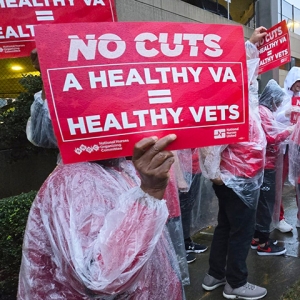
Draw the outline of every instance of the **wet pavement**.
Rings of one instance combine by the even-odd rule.
[[[285,246],[287,250],[286,254],[281,256],[261,256],[257,255],[256,250],[252,250],[249,245],[249,254],[247,260],[248,270],[249,274],[248,279],[249,282],[267,288],[268,293],[264,300],[279,300],[282,295],[287,291],[290,286],[300,279],[300,248],[299,244],[300,228],[296,228],[297,216],[297,208],[294,189],[290,186],[284,186],[283,195],[286,221],[294,227],[292,233],[282,233],[276,229],[273,230],[270,237],[278,240],[278,243]],[[189,265],[189,269],[191,285],[185,287],[187,300],[201,300],[199,299],[212,300],[225,299],[222,294],[224,287],[219,287],[213,291],[207,292],[202,289],[202,281],[208,269],[209,249],[205,252],[200,254],[196,254],[197,260]],[[214,226],[209,226],[193,236],[193,240],[198,243],[205,244],[210,247]],[[216,216],[213,218],[210,216],[214,221]]]

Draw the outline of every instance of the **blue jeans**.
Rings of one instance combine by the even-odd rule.
[[[218,223],[215,229],[211,246],[209,262],[210,266],[208,274],[218,279],[223,279],[226,275],[226,280],[232,288],[237,288],[244,285],[247,282],[248,272],[246,261],[251,242],[255,228],[256,209],[250,208],[241,200],[233,190],[223,185],[220,186],[213,184],[213,187],[219,202]],[[259,189],[252,192],[253,196],[257,200],[259,196]]]

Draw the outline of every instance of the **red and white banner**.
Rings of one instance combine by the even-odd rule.
[[[141,139],[148,136],[161,137],[173,132],[178,136],[171,149],[193,148],[203,146],[240,142],[248,140],[248,93],[247,72],[243,31],[242,26],[181,23],[125,23],[98,23],[44,25],[36,27],[36,41],[51,117],[64,163],[95,160],[132,155],[134,144]],[[55,52],[50,46],[55,44]]]
[[[292,103],[291,114],[290,119],[292,124],[296,124],[300,115],[300,97],[292,97],[291,105]]]
[[[289,33],[287,25],[285,20],[268,29],[267,34],[264,39],[260,42],[258,46],[260,62],[259,65],[259,74],[263,73],[280,66],[287,63],[291,60],[291,53],[290,46]]]
[[[34,35],[35,37],[35,25],[41,24],[56,23],[94,22],[105,22],[116,21],[116,13],[114,0],[0,0],[0,59],[8,58],[29,56],[31,51],[35,48]]]

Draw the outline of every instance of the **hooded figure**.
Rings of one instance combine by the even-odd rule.
[[[295,96],[299,96],[300,86],[300,67],[292,67],[285,78],[283,91],[285,92],[288,97],[284,100],[282,104],[278,109],[276,113],[276,120],[281,123],[287,126],[291,126],[290,112],[291,114],[291,99]],[[288,232],[292,231],[293,227],[285,221],[284,216],[283,199],[281,199],[281,204],[279,217],[276,219],[279,219],[276,228],[282,232]],[[283,152],[284,156],[283,161],[283,165],[282,186],[283,186],[288,176],[289,172],[289,153],[288,140],[286,144],[287,145],[283,145]],[[298,212],[298,221],[300,216]],[[291,170],[292,174],[295,171]],[[294,160],[294,158],[291,159]]]
[[[284,99],[284,100],[281,106],[278,110],[276,114],[276,119],[277,121],[287,125],[291,125],[289,113],[288,115],[289,110],[290,112],[291,106],[291,97],[299,95],[300,89],[295,86],[295,82],[300,81],[300,68],[298,67],[292,67],[290,71],[288,73],[285,79],[284,83],[284,87],[283,89],[286,94],[288,97]]]
[[[296,199],[298,208],[297,219],[296,227],[300,228],[300,212],[299,208],[300,200],[300,157],[300,119],[298,118],[295,129],[289,140],[289,168],[288,172],[289,182],[294,185],[295,185],[296,189]],[[294,66],[289,72],[286,78],[285,83],[285,87],[286,91],[291,97],[296,96],[300,96],[300,68]]]
[[[251,243],[251,249],[257,249],[257,254],[262,255],[280,255],[286,252],[286,248],[275,245],[269,238],[271,230],[271,226],[274,207],[279,207],[275,211],[279,211],[282,189],[281,183],[282,181],[282,172],[283,156],[282,154],[280,144],[286,140],[293,130],[293,127],[288,127],[276,121],[274,117],[274,113],[281,104],[287,97],[284,92],[274,79],[273,79],[268,82],[259,99],[259,111],[261,122],[267,141],[265,166],[264,167],[264,172],[263,183],[261,187],[256,216],[256,224],[254,237]]]

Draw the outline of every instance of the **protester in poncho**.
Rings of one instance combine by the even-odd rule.
[[[223,297],[230,299],[236,298],[243,299],[262,299],[267,293],[266,289],[249,283],[247,279],[248,275],[246,260],[254,231],[256,211],[260,187],[262,183],[266,143],[265,135],[261,126],[258,113],[257,84],[257,73],[259,62],[259,54],[255,44],[265,36],[265,27],[260,27],[255,30],[249,41],[246,42],[246,49],[248,69],[249,91],[249,141],[221,146],[209,147],[201,149],[201,167],[203,176],[211,180],[219,203],[218,223],[215,229],[211,247],[208,272],[204,278],[202,285],[204,289],[210,291],[224,284]]]
[[[65,165],[60,163],[40,189],[30,211],[24,238],[22,258],[19,279],[18,299],[139,299],[184,299],[184,295],[179,268],[175,252],[166,229],[166,224],[169,214],[166,201],[162,199],[169,179],[169,170],[174,160],[172,153],[163,149],[177,137],[170,135],[157,141],[156,137],[143,139],[136,144],[132,160],[136,169],[130,161],[123,159]]]
[[[290,126],[288,127],[276,121],[274,115],[277,109],[287,97],[275,80],[271,79],[264,89],[259,99],[259,112],[263,129],[265,133],[267,142],[266,155],[266,159],[264,169],[263,183],[261,187],[256,216],[256,227],[253,239],[251,243],[251,249],[257,249],[257,255],[279,255],[283,254],[287,251],[284,247],[277,245],[277,241],[268,238],[272,229],[271,226],[274,209],[277,208],[276,211],[279,211],[282,192],[282,172],[283,158],[281,145],[289,137],[295,126]]]

